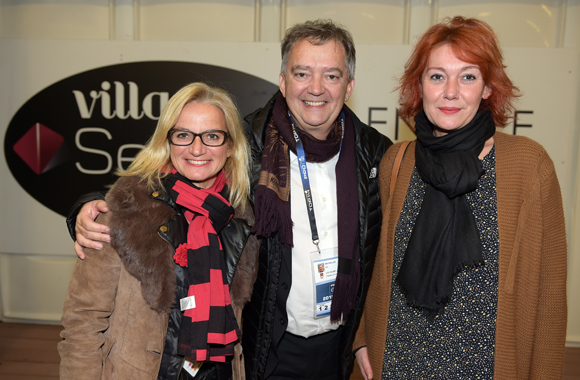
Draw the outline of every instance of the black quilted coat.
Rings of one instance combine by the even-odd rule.
[[[281,243],[275,234],[270,238],[263,238],[260,247],[258,276],[254,288],[251,300],[243,310],[243,337],[242,341],[246,368],[246,379],[257,380],[263,378],[268,354],[271,344],[277,344],[286,329],[287,319],[286,302],[291,285],[291,265],[288,261],[291,256],[291,249]],[[348,379],[353,367],[352,342],[361,317],[367,290],[369,286],[381,228],[381,207],[379,195],[378,169],[381,158],[392,142],[373,128],[362,123],[346,106],[355,127],[356,158],[359,201],[359,238],[362,286],[360,286],[355,307],[350,313],[342,335],[341,351],[341,379]],[[250,144],[252,153],[252,193],[257,186],[261,164],[265,129],[270,119],[275,99],[280,95],[279,91],[265,107],[256,111],[245,118],[244,128]]]

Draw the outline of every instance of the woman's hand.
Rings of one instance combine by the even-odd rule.
[[[109,210],[105,201],[100,200],[86,203],[81,209],[76,219],[75,229],[76,233],[76,240],[74,246],[75,251],[79,258],[84,260],[85,258],[84,247],[91,248],[99,250],[103,248],[103,244],[100,242],[110,242],[110,230],[107,226],[97,223],[94,221],[101,212],[108,212]]]
[[[373,380],[373,372],[369,360],[367,347],[362,347],[356,352],[355,356],[364,380]]]

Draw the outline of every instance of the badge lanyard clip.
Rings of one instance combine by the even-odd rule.
[[[320,241],[318,238],[317,240],[313,240],[313,242],[315,245],[318,251],[319,255],[321,255],[321,251],[319,245],[319,241]]]

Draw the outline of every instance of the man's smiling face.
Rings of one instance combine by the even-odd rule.
[[[330,131],[333,124],[339,115],[344,104],[349,98],[354,87],[354,79],[348,82],[348,75],[345,60],[345,50],[342,44],[332,41],[319,45],[314,45],[306,39],[296,41],[289,54],[285,73],[281,73],[279,78],[280,88],[298,128],[307,132],[317,139],[324,140]]]

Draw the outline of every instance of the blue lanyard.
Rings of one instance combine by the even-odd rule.
[[[303,188],[310,224],[313,244],[317,247],[319,254],[321,253],[319,246],[319,239],[314,212],[312,194],[309,179],[303,144],[296,130],[294,120],[289,111],[288,113],[291,121],[293,134],[296,144],[296,149]],[[344,112],[341,112],[339,118],[341,123],[342,133],[339,154],[342,146],[342,141],[344,137]]]

